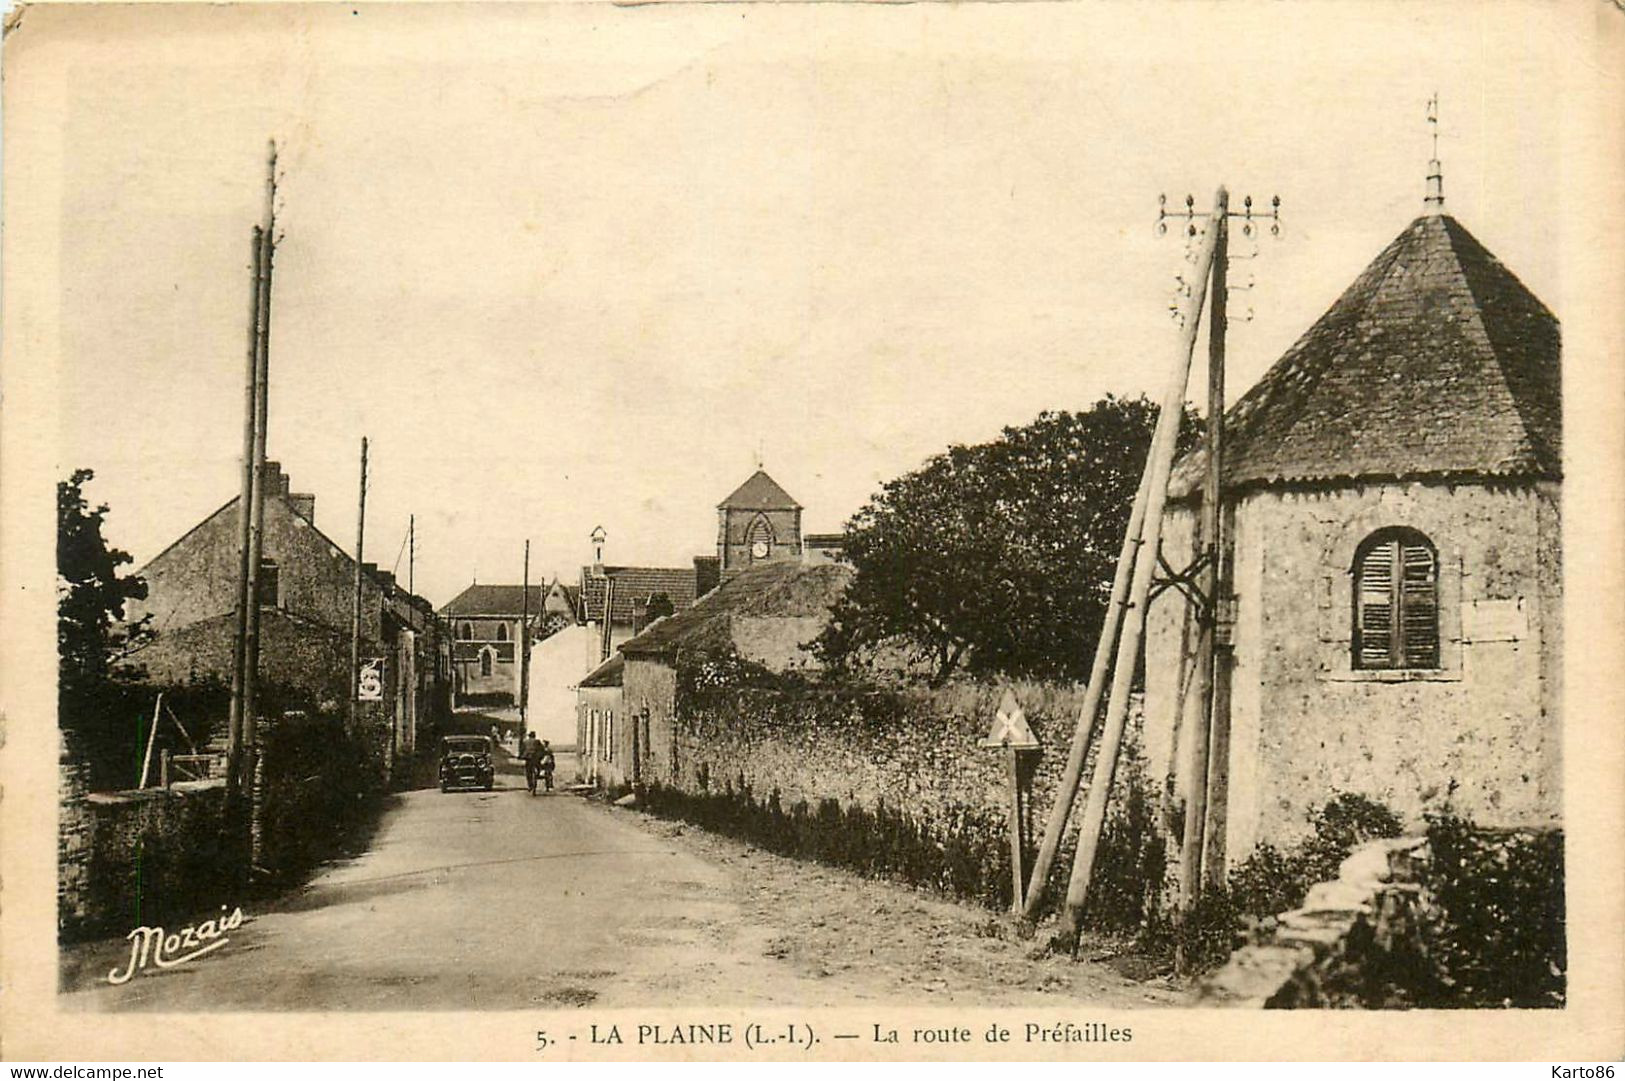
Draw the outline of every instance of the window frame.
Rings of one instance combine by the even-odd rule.
[[[1441,559],[1437,545],[1426,534],[1409,526],[1385,526],[1369,533],[1356,546],[1348,577],[1351,594],[1349,665],[1354,673],[1395,672],[1439,672],[1445,668],[1441,614]],[[1386,548],[1386,580],[1387,610],[1383,617],[1384,627],[1368,631],[1367,620],[1382,607],[1368,602],[1373,593],[1372,557]],[[1431,640],[1419,640],[1412,629],[1416,605],[1424,609]],[[1366,646],[1375,633],[1387,634],[1385,658],[1373,661]],[[1410,572],[1416,552],[1426,553],[1426,579],[1413,578]]]
[[[261,608],[280,608],[281,595],[280,584],[280,566],[274,558],[262,557],[257,571],[256,582],[256,605]],[[271,584],[267,590],[267,582]]]

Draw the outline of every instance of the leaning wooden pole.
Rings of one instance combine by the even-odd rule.
[[[1152,576],[1155,569],[1169,479],[1183,413],[1192,357],[1213,260],[1215,230],[1209,225],[1199,251],[1192,302],[1182,334],[1180,350],[1160,410],[1147,467],[1150,478],[1140,541],[1128,598],[1123,632],[1118,641],[1109,699],[1090,784],[1063,916],[1063,932],[1074,936],[1074,948],[1092,872],[1127,715],[1128,701],[1138,661]]]
[[[1027,887],[1022,913],[1029,918],[1033,917],[1042,901],[1049,875],[1076,798],[1090,740],[1098,713],[1137,553],[1144,515],[1150,475],[1150,448],[1142,473],[1118,559],[1110,597],[1087,682],[1084,702],[1080,707],[1068,757]]]

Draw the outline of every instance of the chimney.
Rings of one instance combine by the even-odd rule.
[[[283,472],[279,461],[267,460],[264,464],[264,491],[267,496],[287,496],[289,489],[289,478]]]
[[[594,551],[593,562],[592,566],[594,575],[602,576],[603,572],[602,552],[607,536],[602,526],[598,526],[593,530],[590,538]]]
[[[376,571],[375,575],[386,592],[393,591],[395,583],[394,575],[392,572]],[[374,566],[369,563],[369,567]]]
[[[706,595],[718,585],[720,580],[720,559],[716,556],[694,556],[693,563],[695,572],[696,592],[696,598]]]
[[[314,525],[314,507],[315,495],[311,493],[291,493],[286,497],[296,513]]]

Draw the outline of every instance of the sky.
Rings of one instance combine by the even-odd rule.
[[[366,559],[407,574],[400,548],[416,515],[418,591],[441,605],[471,582],[518,582],[527,537],[533,581],[577,574],[595,525],[607,530],[606,562],[679,565],[715,549],[716,505],[761,462],[805,508],[807,531],[835,531],[879,486],[952,443],[983,441],[1048,409],[1083,409],[1104,394],[1159,393],[1178,340],[1169,310],[1185,247],[1155,229],[1158,194],[1282,198],[1282,235],[1233,247],[1229,388],[1243,392],[1421,209],[1431,143],[1424,104],[1437,91],[1447,207],[1563,319],[1565,295],[1555,204],[1568,166],[1559,85],[1576,46],[1548,5],[1306,5],[671,5],[191,7],[28,18],[59,81],[55,394],[57,471],[94,468],[90,497],[109,504],[108,536],[144,563],[237,491],[251,227],[259,215],[267,140],[281,153],[268,446],[300,490],[316,492],[316,524],[347,550],[354,546],[358,442],[371,440]]]

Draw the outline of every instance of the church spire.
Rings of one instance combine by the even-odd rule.
[[[1444,198],[1442,187],[1442,168],[1438,155],[1438,95],[1436,91],[1427,104],[1427,118],[1431,131],[1433,152],[1429,164],[1425,202],[1427,213],[1434,215],[1443,214]]]

